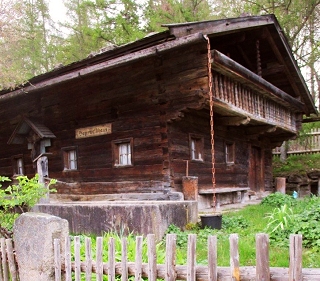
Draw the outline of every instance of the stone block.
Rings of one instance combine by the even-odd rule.
[[[65,203],[61,204],[57,203],[51,204],[37,204],[32,210],[52,214],[68,220],[70,229],[70,232],[77,234],[88,234],[103,235],[104,232],[115,232],[122,233],[127,230],[136,234],[145,235],[151,233],[155,234],[157,240],[162,239],[169,225],[172,224],[182,228],[189,223],[197,223],[198,219],[198,206],[196,201],[125,201],[105,202],[101,201],[97,202],[91,201],[85,202],[83,201],[78,203],[74,202]]]
[[[64,243],[65,239],[69,234],[67,221],[58,217],[47,214],[30,212],[22,214],[15,222],[14,229],[14,240],[18,266],[19,270],[20,281],[54,281],[54,250],[53,245],[54,239],[60,239],[61,243],[61,256],[64,256]]]

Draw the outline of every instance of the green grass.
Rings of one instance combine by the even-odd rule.
[[[265,233],[268,221],[267,214],[271,214],[274,209],[273,206],[259,204],[248,206],[240,210],[223,214],[223,222],[224,228],[220,230],[207,229],[202,229],[197,225],[187,225],[188,230],[183,231],[173,225],[168,228],[168,233],[175,233],[177,236],[177,244],[176,265],[186,264],[188,234],[194,233],[197,234],[197,247],[196,251],[198,264],[207,264],[207,240],[209,235],[216,235],[218,240],[218,266],[230,266],[230,253],[229,238],[230,234],[235,233],[239,234],[239,246],[240,266],[256,266],[255,237],[257,233]],[[289,245],[286,239],[280,243],[270,239],[270,246],[269,251],[271,267],[289,267]],[[320,252],[313,249],[303,249],[303,268],[320,268]],[[106,261],[108,240],[111,237],[115,238],[116,260],[120,262],[121,252],[121,242],[122,236],[108,233],[104,237],[104,261]],[[161,264],[165,264],[165,237],[157,246],[157,263]],[[132,233],[128,235],[128,256],[130,261],[134,261],[135,253],[135,238]],[[143,262],[147,262],[147,247],[146,239],[144,239],[143,248]],[[299,213],[302,208],[306,208],[307,204],[318,199],[313,199],[308,202],[304,202],[294,210]],[[95,238],[92,236],[92,242],[93,258],[95,255]],[[82,260],[84,260],[84,249],[82,246],[81,250]],[[84,237],[81,237],[81,244],[84,245]]]
[[[243,227],[223,228],[222,230],[200,229],[196,227],[193,229],[182,232],[176,230],[178,236],[177,240],[178,246],[181,240],[186,241],[186,236],[190,233],[197,233],[197,263],[204,264],[207,262],[207,235],[216,235],[218,240],[218,266],[230,266],[230,253],[229,238],[230,234],[235,233],[239,234],[239,246],[240,266],[254,266],[256,263],[255,237],[257,233],[266,233],[266,228],[268,220],[267,215],[273,211],[275,207],[260,205],[251,205],[253,206],[248,206],[241,210],[223,214],[223,217],[235,218],[240,217],[248,223],[248,227]],[[280,244],[271,240],[269,251],[271,267],[289,267],[289,242],[284,242]],[[303,267],[307,268],[314,267],[320,267],[320,252],[310,249],[303,249]],[[178,250],[185,253],[184,258],[180,257],[181,263],[176,262],[179,264],[185,262],[187,250],[187,246],[184,243]]]

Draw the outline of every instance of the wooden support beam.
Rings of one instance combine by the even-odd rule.
[[[268,63],[267,68],[266,68],[262,70],[262,76],[265,77],[271,75],[273,75],[279,73],[285,73],[285,66],[280,64],[269,64]]]
[[[212,36],[216,36],[233,32],[248,29],[253,27],[256,28],[260,26],[268,26],[274,24],[275,19],[271,14],[266,16],[247,17],[242,17],[230,19],[224,19],[216,21],[205,21],[200,23],[194,22],[185,23],[177,24],[167,24],[161,25],[169,28],[171,34],[178,38],[194,33],[198,32],[202,32],[204,34],[208,34]]]
[[[283,105],[287,107],[296,112],[304,112],[305,107],[303,103],[289,95],[283,91],[254,73],[249,70],[238,63],[234,61],[217,50],[212,50],[212,66],[214,70],[232,78],[264,95],[278,103]]]
[[[283,57],[275,43],[273,37],[267,28],[264,28],[263,31],[264,34],[266,39],[267,39],[272,49],[272,50],[276,56],[278,61],[279,61],[284,68],[284,71],[288,80],[292,86],[296,96],[299,97],[300,95],[300,91],[298,87],[297,86],[295,78],[293,77],[291,72],[286,66],[286,64]]]
[[[264,125],[262,126],[251,126],[246,128],[245,131],[247,135],[258,135],[266,133],[271,133],[276,131],[277,127],[278,126]]]
[[[221,117],[216,119],[216,124],[226,126],[234,126],[245,125],[249,124],[249,123],[251,119],[248,117]]]

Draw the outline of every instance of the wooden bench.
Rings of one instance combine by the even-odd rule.
[[[219,208],[221,204],[221,196],[230,193],[232,197],[231,199],[232,203],[236,203],[234,198],[239,198],[240,196],[240,203],[244,202],[246,192],[247,192],[251,189],[248,187],[222,187],[218,188],[214,188],[216,189],[210,188],[199,188],[198,193],[200,195],[208,196],[209,195],[213,196],[214,193],[216,197],[216,207]]]

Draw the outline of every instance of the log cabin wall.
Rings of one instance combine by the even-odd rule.
[[[58,185],[58,193],[85,194],[164,191],[170,187],[170,162],[168,156],[168,143],[167,122],[179,119],[184,109],[191,107],[203,107],[207,91],[207,76],[206,45],[204,41],[199,44],[173,50],[142,60],[90,76],[79,77],[76,81],[63,83],[20,98],[19,103],[14,99],[9,99],[1,110],[10,118],[1,121],[1,143],[0,154],[7,156],[0,159],[0,175],[13,176],[11,156],[23,155],[25,174],[32,177],[36,172],[26,143],[19,145],[10,145],[6,143],[23,115],[38,119],[55,134],[56,138],[51,140],[51,146],[46,148],[49,161],[49,176],[67,184]],[[114,167],[113,142],[118,140],[130,140],[132,144],[132,165],[124,167]],[[85,128],[103,124],[111,124],[111,133],[106,135],[75,139],[75,131],[80,128]],[[77,152],[77,170],[64,170],[63,152],[71,148]],[[10,127],[6,122],[11,119]]]
[[[209,116],[209,110],[186,112],[181,120],[169,124],[169,151],[171,167],[171,186],[178,191],[182,191],[182,177],[186,175],[198,177],[199,189],[212,189],[211,158],[211,146]],[[270,156],[271,149],[263,142],[251,139],[245,135],[243,127],[222,126],[215,122],[215,169],[216,187],[220,188],[225,187],[250,187],[250,169],[254,170],[256,167],[250,167],[251,147],[254,146],[263,151],[259,159],[260,167],[256,168],[264,175],[257,191],[271,190],[272,186],[272,159]],[[197,160],[192,160],[191,154],[190,143],[191,137],[203,139],[203,157],[201,161]],[[226,153],[226,145],[232,145],[234,149],[234,163],[228,163]],[[188,173],[186,170],[188,160]]]

